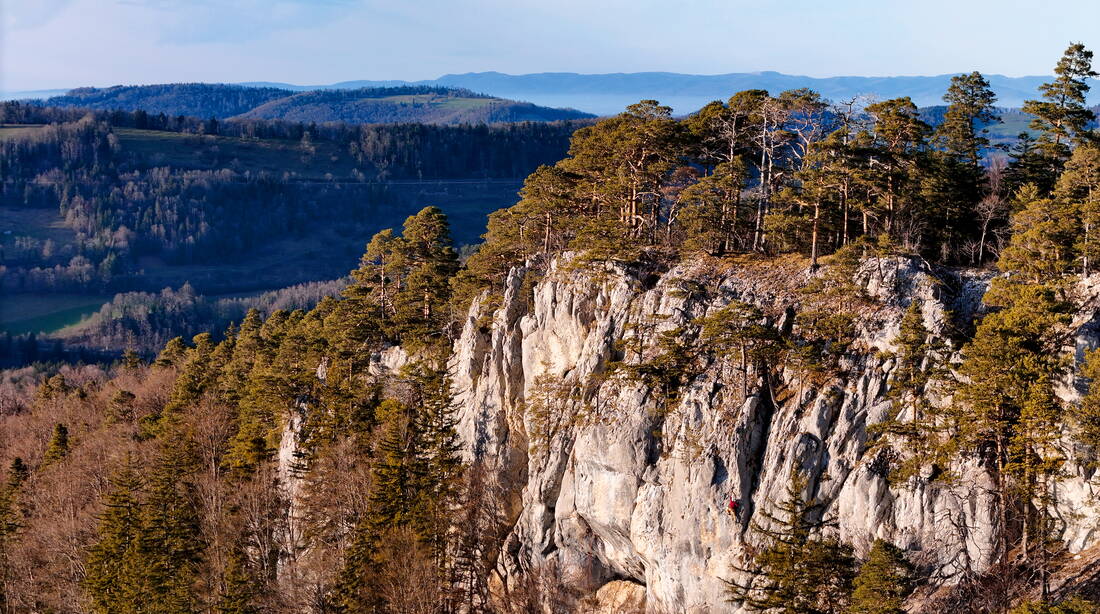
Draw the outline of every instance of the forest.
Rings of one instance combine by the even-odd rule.
[[[305,235],[320,227],[338,227],[341,233],[372,232],[392,220],[398,221],[409,208],[387,182],[511,180],[563,154],[574,125],[532,123],[438,127],[415,124],[356,126],[337,124],[323,126],[261,121],[225,122],[122,112],[89,113],[6,103],[0,109],[0,120],[12,135],[0,131],[0,200],[13,212],[58,211],[69,236],[58,239],[38,233],[29,224],[19,223],[0,237],[0,292],[152,289],[142,279],[143,260],[153,257],[169,265],[235,262],[279,238]]]
[[[7,473],[0,491],[0,613],[408,613],[593,611],[575,580],[554,567],[501,570],[516,512],[502,481],[460,437],[454,351],[462,330],[493,330],[509,295],[535,301],[535,286],[565,271],[598,275],[612,265],[638,272],[643,285],[688,262],[716,270],[797,265],[802,299],[781,324],[744,298],[672,331],[632,331],[612,352],[601,377],[644,390],[658,412],[674,406],[703,372],[727,362],[748,396],[764,396],[772,373],[795,372],[820,388],[882,351],[858,346],[858,321],[885,308],[853,280],[863,264],[903,258],[937,271],[972,271],[989,279],[979,319],[945,339],[932,336],[913,301],[892,341],[889,418],[869,426],[861,457],[895,488],[948,484],[962,464],[974,463],[987,475],[999,532],[991,566],[944,580],[910,552],[879,538],[866,549],[844,541],[793,463],[786,496],[757,509],[747,527],[756,553],[731,575],[727,597],[731,611],[900,614],[920,596],[927,611],[1075,614],[1097,611],[1090,592],[1056,593],[1051,580],[1067,557],[1060,535],[1059,490],[1072,457],[1095,469],[1100,432],[1100,351],[1088,350],[1078,370],[1068,357],[1082,285],[1094,280],[1100,251],[1100,148],[1086,101],[1093,52],[1074,43],[1057,63],[1054,78],[1025,106],[1033,130],[1002,151],[992,147],[985,128],[999,120],[995,96],[977,71],[953,78],[941,122],[932,128],[907,97],[858,105],[825,100],[810,90],[738,92],[682,119],[653,99],[587,125],[305,127],[288,124],[184,120],[135,112],[83,114],[11,104],[0,108],[0,123],[48,125],[33,136],[0,141],[5,201],[31,207],[54,199],[80,239],[69,263],[75,284],[107,283],[149,252],[184,261],[230,257],[317,216],[360,216],[336,186],[331,197],[298,194],[293,179],[241,172],[144,167],[128,158],[114,133],[122,126],[334,143],[361,162],[366,176],[416,177],[457,172],[509,177],[519,143],[534,164],[514,205],[491,214],[483,241],[461,259],[445,212],[431,205],[371,238],[349,282],[311,292],[309,302],[206,306],[187,288],[162,297],[173,307],[150,315],[148,295],[123,295],[102,309],[103,335],[141,334],[161,347],[152,361],[133,349],[113,364],[63,366],[41,375],[10,369],[0,380],[0,458]],[[524,403],[527,451],[533,460],[590,417],[564,413],[572,394],[542,380]],[[53,258],[32,245],[10,257],[4,287],[26,287]],[[157,319],[193,318],[203,331],[162,341]],[[1079,377],[1084,392],[1071,404],[1057,395],[1065,378]],[[115,329],[109,311],[142,323]],[[716,291],[684,282],[684,294]],[[456,141],[468,155],[455,161]]]

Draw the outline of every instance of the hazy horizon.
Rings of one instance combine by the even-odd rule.
[[[174,82],[278,82],[299,85],[324,85],[352,80],[426,80],[449,74],[496,72],[513,75],[555,72],[590,74],[665,72],[704,76],[764,72],[819,78],[846,76],[875,77],[939,76],[975,70],[1012,77],[1048,75],[1067,42],[1079,40],[1091,47],[1080,24],[1100,20],[1100,5],[1079,1],[1062,3],[1058,11],[1035,11],[1032,3],[1019,0],[970,4],[933,0],[914,6],[886,6],[867,0],[857,0],[837,6],[799,0],[780,6],[760,6],[742,1],[687,0],[672,11],[663,2],[610,0],[596,6],[576,0],[562,0],[551,7],[503,0],[477,0],[459,3],[434,0],[402,4],[363,0],[193,0],[42,0],[32,3],[4,0],[0,17],[0,91],[11,92]]]

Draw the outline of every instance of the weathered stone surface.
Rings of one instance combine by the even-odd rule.
[[[864,550],[876,536],[889,539],[948,576],[966,568],[985,568],[994,549],[996,529],[985,470],[971,463],[954,468],[963,478],[950,488],[919,479],[891,487],[865,453],[866,426],[887,418],[892,405],[886,396],[894,363],[888,357],[905,308],[914,300],[921,300],[926,327],[945,338],[949,327],[974,316],[988,276],[963,274],[945,284],[919,262],[900,258],[871,261],[857,278],[877,303],[859,316],[857,349],[844,361],[844,375],[813,384],[791,369],[769,374],[749,373],[748,396],[742,395],[739,367],[700,351],[707,368],[683,388],[678,401],[666,406],[658,393],[641,385],[603,376],[612,360],[637,361],[631,348],[643,330],[642,356],[653,356],[657,332],[684,327],[682,335],[695,335],[691,321],[736,299],[756,303],[782,328],[799,308],[797,296],[775,279],[797,284],[807,273],[769,275],[735,269],[723,274],[675,268],[654,280],[610,264],[598,274],[555,268],[534,287],[533,298],[522,296],[524,268],[512,270],[502,306],[485,329],[476,304],[457,343],[451,365],[466,453],[498,471],[511,496],[515,523],[502,555],[510,573],[554,562],[575,577],[587,577],[589,592],[623,579],[643,586],[648,611],[689,612],[729,611],[727,584],[751,555],[755,536],[747,527],[760,508],[783,497],[792,466],[810,476],[809,489],[824,503],[840,537]],[[1067,513],[1067,542],[1075,551],[1096,542],[1095,511],[1076,516]],[[566,418],[544,444],[535,435],[547,429],[529,409],[549,389],[555,392],[554,412]],[[1069,511],[1093,500],[1087,474],[1080,470],[1061,486]],[[1084,318],[1078,347],[1095,347],[1097,335],[1091,314]],[[724,513],[730,496],[742,502],[740,522]],[[709,292],[689,291],[704,282]]]

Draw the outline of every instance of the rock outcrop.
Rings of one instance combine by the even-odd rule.
[[[661,331],[674,331],[689,342],[698,338],[696,320],[736,299],[759,306],[776,327],[787,330],[806,299],[796,291],[810,275],[795,261],[748,264],[725,271],[687,265],[658,275],[609,264],[597,274],[556,265],[536,284],[525,283],[526,269],[512,269],[501,307],[491,314],[491,326],[475,303],[456,347],[451,366],[466,453],[495,471],[509,494],[514,525],[500,556],[510,576],[551,563],[588,595],[623,581],[644,587],[645,607],[652,612],[730,611],[728,587],[751,557],[759,537],[748,527],[761,509],[784,497],[792,467],[809,478],[808,490],[822,502],[839,536],[862,552],[878,536],[906,549],[946,582],[965,569],[981,570],[989,565],[998,534],[987,472],[972,462],[953,468],[962,477],[951,487],[921,478],[891,486],[867,450],[867,426],[888,418],[893,409],[887,396],[894,364],[890,353],[904,311],[912,301],[921,301],[926,328],[944,341],[968,326],[989,278],[976,274],[936,275],[922,262],[899,258],[865,262],[856,277],[872,300],[858,313],[856,340],[829,378],[811,379],[792,367],[743,372],[735,362],[715,355],[698,342],[693,350],[704,367],[673,396],[636,381],[607,375],[613,362],[635,363],[655,356]],[[1077,551],[1096,542],[1096,513],[1066,514],[1065,539]],[[1061,486],[1066,503],[1080,512],[1093,500],[1088,471],[1076,469]],[[1096,332],[1091,312],[1081,314],[1078,347],[1095,347]],[[730,496],[741,503],[739,520],[725,513]]]

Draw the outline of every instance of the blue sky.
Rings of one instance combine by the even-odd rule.
[[[1099,45],[1100,2],[1093,0],[922,0],[917,2],[893,0],[400,0],[0,0],[0,91],[183,81],[279,81],[303,84],[319,84],[358,79],[426,79],[449,73],[493,70],[511,73],[566,71],[584,73],[662,71],[708,74],[769,70],[814,76],[939,74],[975,70],[1016,76],[1048,73],[1069,40]]]

